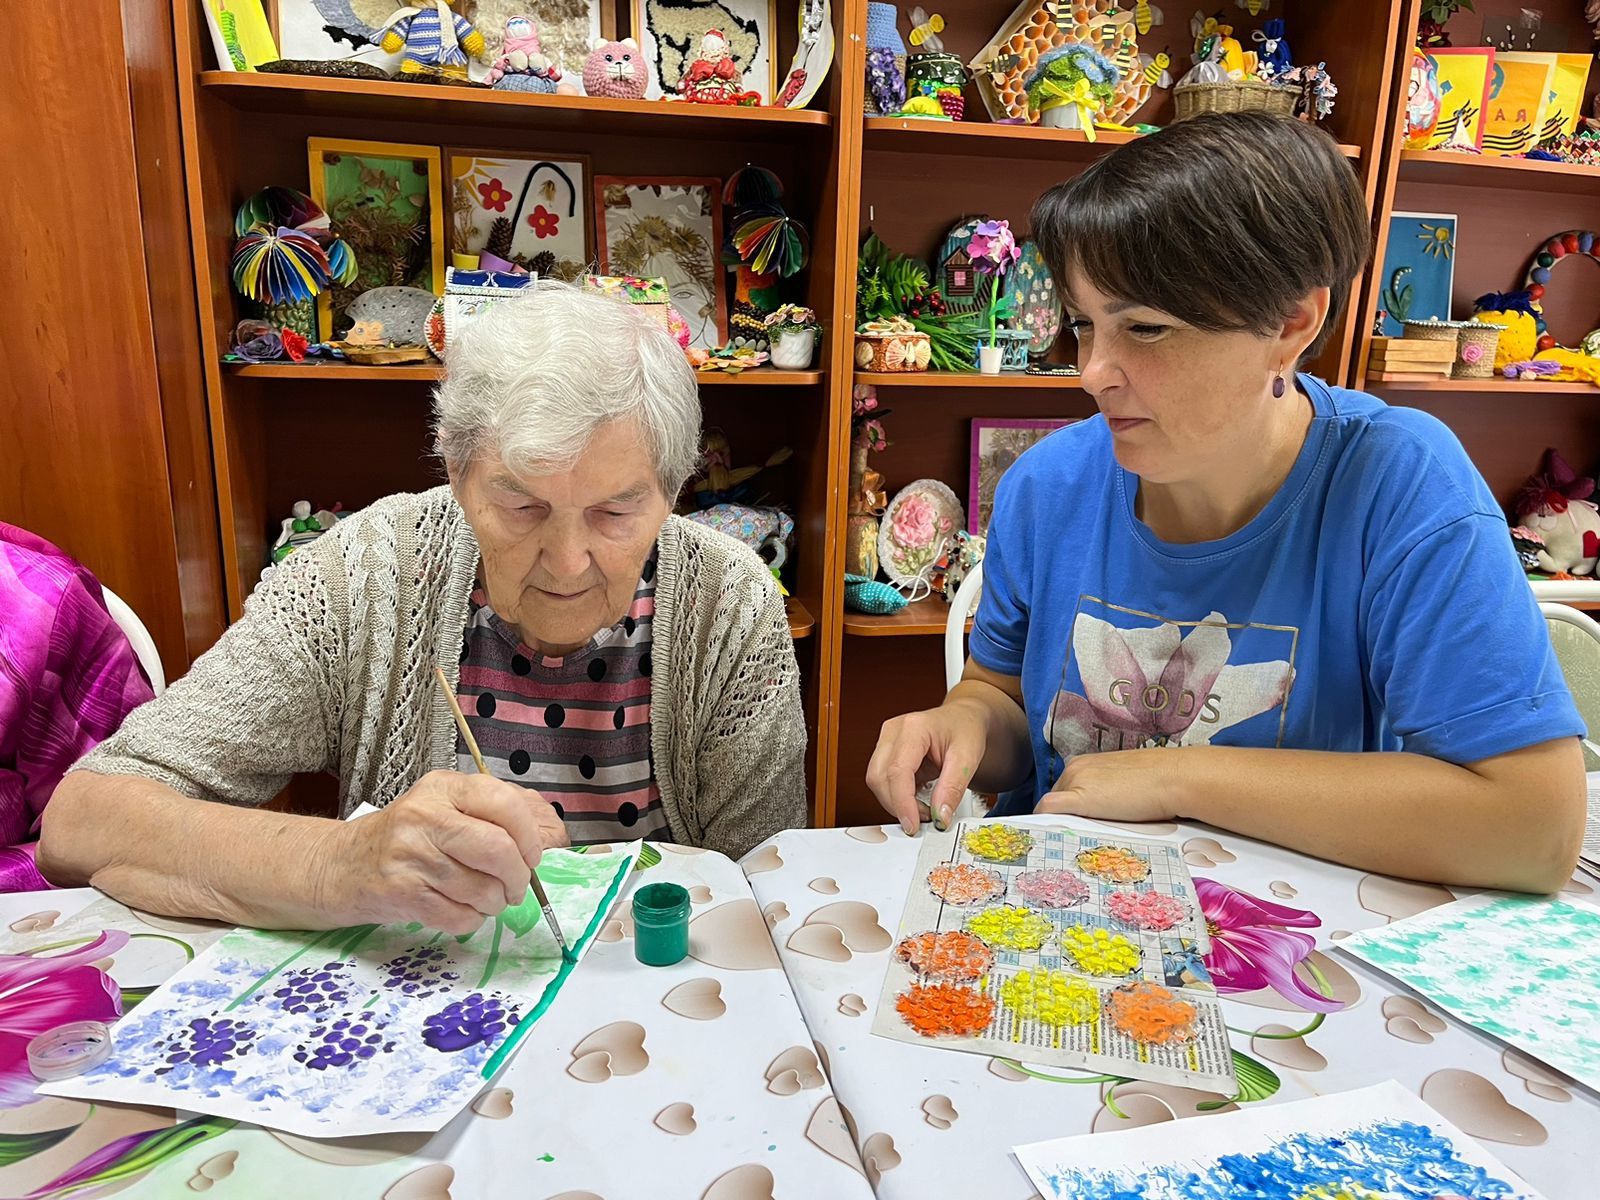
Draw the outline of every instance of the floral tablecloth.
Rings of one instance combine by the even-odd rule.
[[[626,1200],[645,1195],[731,1200],[824,1196],[861,1200],[871,1195],[861,1165],[748,885],[735,863],[717,854],[664,845],[661,863],[633,875],[636,881],[673,880],[691,890],[691,957],[670,968],[646,968],[635,960],[626,892],[586,959],[506,1070],[460,1116],[437,1134],[313,1141],[186,1113],[34,1097],[24,1049],[31,1033],[74,1017],[103,1016],[137,1000],[223,933],[222,928],[136,914],[87,890],[0,896],[0,1066],[0,1196],[33,1199],[111,1194],[172,1198],[207,1193],[217,1197],[324,1196],[350,1200],[472,1200],[505,1195],[525,1200]]]
[[[1340,937],[1451,901],[1447,889],[1354,871],[1212,829],[1174,824],[1124,827],[1072,820],[1084,832],[1128,832],[1177,840],[1194,876],[1214,944],[1206,963],[1224,998],[1242,1091],[1235,1096],[1030,1066],[1026,1063],[889,1040],[869,1032],[919,847],[895,826],[785,832],[742,860],[788,974],[879,1197],[981,1197],[985,1200],[1024,1200],[1035,1193],[1009,1153],[1013,1145],[1073,1134],[1114,1130],[1361,1087],[1392,1078],[1414,1091],[1553,1200],[1593,1196],[1600,1096],[1455,1021],[1335,948]],[[1564,898],[1596,901],[1590,885],[1574,880]]]

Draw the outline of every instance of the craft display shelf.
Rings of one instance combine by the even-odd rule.
[[[221,364],[237,308],[226,279],[234,207],[267,183],[304,184],[306,137],[325,136],[589,156],[595,174],[725,175],[750,162],[777,169],[813,241],[804,297],[828,326],[816,370],[703,377],[707,426],[722,427],[742,464],[789,444],[795,457],[762,478],[796,516],[797,544],[786,579],[811,745],[809,776],[816,824],[878,822],[882,815],[862,780],[883,719],[937,703],[944,690],[942,600],[925,600],[890,618],[850,614],[842,607],[852,384],[879,387],[891,446],[871,458],[892,492],[918,478],[941,479],[967,500],[972,417],[1091,417],[1096,405],[1077,377],[948,373],[874,374],[854,371],[852,328],[857,247],[869,228],[896,250],[926,258],[955,221],[980,214],[1006,218],[1023,234],[1034,199],[1132,137],[1106,130],[1092,143],[1076,132],[989,123],[976,89],[966,89],[967,121],[950,123],[863,116],[866,0],[840,0],[833,6],[837,51],[828,81],[811,108],[797,112],[497,93],[421,85],[216,72],[194,0],[172,0],[188,191],[228,597],[235,615],[260,571],[268,528],[298,498],[355,507],[395,490],[428,486],[440,477],[429,452],[428,395],[437,367],[362,368],[346,364]],[[1393,209],[1462,213],[1463,259],[1457,271],[1458,302],[1515,284],[1535,242],[1562,228],[1592,227],[1600,170],[1401,153],[1399,142],[1407,63],[1421,0],[1274,0],[1299,62],[1325,62],[1340,91],[1327,128],[1350,160],[1379,231]],[[1389,400],[1431,410],[1455,428],[1500,496],[1530,470],[1544,444],[1560,445],[1585,463],[1600,454],[1600,404],[1584,404],[1579,387],[1486,380],[1375,384]],[[1378,287],[1372,271],[1355,287],[1351,310],[1312,369],[1332,381],[1361,385]],[[947,48],[969,60],[1012,11],[1013,0],[950,0],[939,5]],[[1141,40],[1187,66],[1188,14],[1167,5],[1166,23]],[[782,0],[776,60],[787,64],[795,38],[796,0]],[[1600,308],[1576,278],[1573,315],[1552,315],[1558,337],[1576,337],[1577,308]],[[1476,0],[1484,21],[1516,20],[1508,0]],[[628,32],[627,2],[603,0],[609,30]],[[1172,117],[1170,93],[1159,95],[1139,116],[1160,125]],[[1260,23],[1230,4],[1228,14],[1246,33]],[[1076,347],[1065,337],[1048,357],[1070,363]],[[1580,32],[1580,0],[1561,0]]]
[[[352,381],[396,381],[417,380],[438,381],[444,377],[444,369],[439,363],[370,366],[339,362],[308,361],[301,363],[225,363],[225,369],[233,375],[246,378]],[[735,385],[746,386],[801,386],[819,384],[826,374],[819,370],[784,370],[761,368],[739,372],[700,372],[697,379],[701,386]]]
[[[1556,396],[1588,396],[1600,400],[1600,389],[1588,382],[1529,380],[1511,380],[1503,378],[1480,379],[1390,380],[1368,379],[1368,389],[1380,394],[1389,392],[1490,393],[1513,404],[1517,399]]]

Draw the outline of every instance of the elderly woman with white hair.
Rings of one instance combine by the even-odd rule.
[[[696,380],[673,339],[655,322],[615,300],[543,283],[491,309],[459,333],[436,397],[436,441],[450,484],[376,502],[285,561],[248,600],[244,617],[161,698],[141,708],[62,782],[45,814],[38,865],[54,884],[90,884],[137,908],[264,927],[316,928],[410,920],[461,933],[522,896],[543,848],[644,836],[740,854],[776,831],[804,823],[804,732],[793,649],[781,598],[765,565],[738,541],[669,514],[699,455],[700,413]],[[343,815],[365,800],[381,810],[359,821],[339,822],[263,809],[294,773],[336,773]],[[433,676],[439,666],[457,692],[491,775],[479,775]]]

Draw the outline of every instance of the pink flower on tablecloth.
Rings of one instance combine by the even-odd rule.
[[[938,513],[932,500],[925,495],[917,494],[907,498],[897,507],[892,523],[893,536],[898,543],[909,548],[922,548],[928,546],[935,536]]]
[[[86,945],[63,955],[0,956],[0,1108],[20,1107],[34,1101],[37,1082],[28,1066],[27,1046],[31,1038],[65,1023],[82,1020],[114,1021],[122,1013],[119,985],[92,963],[120,951],[129,941],[128,933],[109,929]]]
[[[1204,963],[1219,993],[1249,992],[1268,986],[1306,1011],[1327,1013],[1340,1010],[1344,1003],[1309,989],[1295,973],[1295,966],[1308,958],[1316,946],[1313,936],[1288,927],[1315,927],[1322,923],[1314,913],[1265,901],[1208,879],[1194,879],[1212,945]]]

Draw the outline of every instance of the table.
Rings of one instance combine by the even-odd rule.
[[[624,895],[587,957],[501,1077],[440,1133],[314,1142],[241,1125],[175,1150],[120,1195],[170,1198],[213,1192],[222,1199],[305,1195],[354,1200],[476,1200],[504,1195],[533,1200],[627,1200],[647,1194],[715,1200],[760,1200],[813,1195],[868,1200],[871,1191],[749,887],[736,864],[720,854],[662,844],[662,861],[633,879],[676,881],[692,891],[691,957],[670,968],[647,968],[634,960],[628,895]],[[44,1098],[27,1103],[28,1081],[22,1085],[20,1106],[0,1109],[0,1194],[27,1197],[90,1155],[131,1134],[173,1128],[174,1112]],[[143,917],[86,890],[0,896],[0,953],[62,940],[52,933],[93,904],[85,919],[141,933],[108,968],[121,987],[156,985],[186,961],[179,942],[197,949],[220,936],[221,927]],[[574,1049],[586,1041],[608,1050],[609,1058],[586,1053],[576,1075]],[[64,1133],[22,1145],[18,1135]],[[0,1032],[6,1028],[5,997],[0,994]]]
[[[828,1059],[835,1093],[859,1135],[858,1144],[878,1197],[982,1197],[986,1200],[1024,1200],[1035,1193],[1009,1152],[1013,1145],[1061,1136],[1126,1128],[1178,1118],[1206,1119],[1197,1106],[1229,1098],[1196,1090],[1138,1082],[1086,1082],[1083,1075],[873,1036],[869,1031],[900,916],[919,846],[892,825],[781,833],[746,856],[742,863],[769,923],[807,1025]],[[1600,1097],[1449,1017],[1334,947],[1342,935],[1451,901],[1446,889],[1351,870],[1234,835],[1193,825],[1117,826],[1073,818],[1067,824],[1086,832],[1129,832],[1178,840],[1194,875],[1275,904],[1313,912],[1322,919],[1312,960],[1347,1006],[1321,1021],[1269,988],[1224,998],[1234,1048],[1269,1067],[1281,1084],[1264,1104],[1351,1089],[1393,1078],[1420,1095],[1552,1200],[1593,1196]],[[1269,925],[1248,925],[1241,905],[1226,914],[1208,911],[1214,939],[1256,957],[1277,932]],[[1598,899],[1588,884],[1575,879],[1563,898]],[[1030,816],[1023,825],[1062,820]]]

